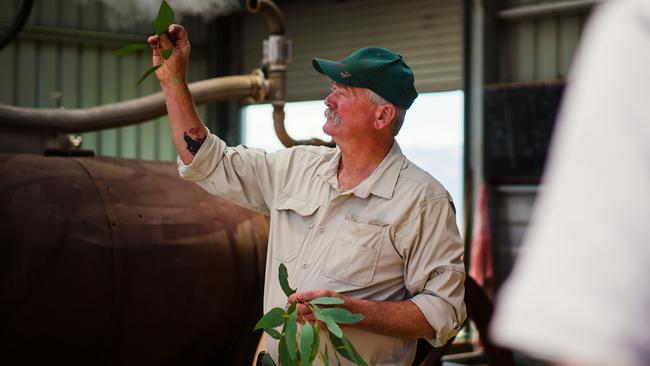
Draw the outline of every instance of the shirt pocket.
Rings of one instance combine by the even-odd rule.
[[[294,260],[298,254],[300,249],[304,243],[311,227],[313,227],[313,222],[314,214],[320,206],[316,204],[289,197],[285,197],[276,204],[277,216],[275,220],[278,224],[273,226],[279,228],[278,232],[274,232],[274,247],[272,251],[272,256],[277,259],[283,262],[290,262]]]
[[[373,281],[380,253],[384,243],[388,225],[380,223],[374,220],[370,220],[351,215],[346,213],[343,223],[336,236],[327,254],[323,270],[324,276],[343,282],[357,286],[366,285]]]

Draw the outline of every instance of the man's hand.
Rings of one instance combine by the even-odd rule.
[[[186,70],[189,59],[191,48],[187,35],[183,27],[177,24],[171,24],[167,32],[160,35],[153,35],[148,38],[148,42],[153,51],[153,65],[159,65],[163,64],[163,66],[157,69],[155,73],[160,82],[163,87],[175,83],[185,83],[186,79]],[[161,52],[166,49],[172,49],[171,56],[163,62]]]
[[[189,164],[193,161],[194,157],[206,138],[208,131],[198,116],[185,76],[191,48],[187,35],[183,27],[177,24],[173,24],[168,27],[167,32],[149,37],[148,42],[153,50],[153,65],[163,65],[157,69],[155,73],[161,84],[169,118],[172,137],[177,151],[183,163]],[[171,53],[169,58],[163,60],[162,53],[171,48]]]
[[[314,323],[317,319],[305,303],[315,298],[326,296],[343,298],[344,303],[340,305],[330,305],[344,308],[354,314],[364,314],[364,319],[358,323],[347,325],[353,327],[377,333],[396,337],[411,338],[426,338],[430,339],[435,337],[435,332],[419,308],[411,300],[393,301],[377,301],[348,297],[331,290],[323,289],[297,292],[290,296],[287,301],[289,304],[297,302],[298,320],[302,323],[307,321]]]
[[[340,305],[318,305],[322,307],[336,306],[345,308],[350,298],[342,295],[335,291],[324,289],[319,289],[317,290],[296,292],[287,299],[287,304],[298,303],[296,308],[298,317],[297,318],[299,322],[303,324],[308,321],[308,322],[313,323],[317,320],[310,308],[306,303],[313,299],[320,297],[337,297],[343,299],[344,303]]]

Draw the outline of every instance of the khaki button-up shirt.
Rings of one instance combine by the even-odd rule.
[[[232,148],[210,133],[190,165],[185,165],[178,159],[180,177],[194,181],[209,192],[226,198],[237,204],[271,216],[265,280],[264,311],[285,306],[286,298],[279,285],[278,268],[281,262],[288,268],[290,286],[299,290],[330,289],[348,296],[372,300],[409,300],[417,305],[435,331],[435,338],[428,340],[435,346],[441,346],[457,332],[465,318],[463,246],[455,221],[455,211],[449,194],[438,181],[406,159],[396,142],[372,175],[352,190],[339,192],[337,173],[340,160],[340,150],[333,148],[300,146],[271,154],[241,146]],[[347,327],[343,331],[363,358],[371,365],[411,365],[415,352],[416,340],[398,338]],[[277,361],[277,341],[268,336],[267,350]]]

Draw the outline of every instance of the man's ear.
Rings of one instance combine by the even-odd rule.
[[[390,104],[385,104],[378,107],[377,113],[377,117],[375,120],[375,129],[382,129],[388,126],[392,123],[395,116],[396,110],[394,105]]]

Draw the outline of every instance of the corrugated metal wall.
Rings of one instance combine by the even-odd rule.
[[[116,24],[105,19],[121,20],[116,16],[111,16],[112,11],[96,0],[75,1],[65,0],[36,0],[29,21],[17,39],[0,51],[0,103],[29,107],[50,108],[56,107],[81,108],[125,100],[159,91],[159,85],[153,76],[136,89],[135,84],[142,73],[152,65],[148,51],[117,58],[111,51],[125,44],[143,42],[153,30],[150,20],[115,30]],[[116,156],[154,160],[174,160],[175,154],[167,123],[167,118],[163,117],[139,125],[83,134],[83,148],[95,150],[97,155]],[[187,20],[183,22],[192,36],[192,59],[188,76],[190,81],[204,79],[207,73],[207,60],[204,43],[206,35],[202,24]],[[20,1],[10,0],[0,2],[0,29],[6,29],[12,20]],[[199,113],[206,119],[206,107],[199,107]],[[152,20],[157,10],[152,9]]]
[[[571,61],[579,39],[586,16],[582,15],[567,15],[547,18],[508,22],[504,26],[506,36],[504,40],[506,51],[502,56],[500,66],[500,76],[501,82],[514,82],[560,80],[565,78],[569,70]]]
[[[461,89],[462,85],[462,40],[462,1],[454,0],[364,0],[330,1],[306,1],[283,3],[282,10],[285,16],[287,35],[293,42],[293,60],[288,72],[288,100],[312,100],[323,99],[329,91],[329,83],[312,69],[311,58],[318,57],[339,60],[360,47],[371,45],[387,47],[401,54],[414,70],[417,89],[421,92]],[[244,65],[246,71],[258,67],[261,56],[261,40],[267,37],[266,21],[258,15],[246,15],[244,22]]]
[[[490,83],[510,83],[548,81],[565,81],[585,23],[589,14],[587,8],[581,12],[572,11],[566,14],[548,15],[510,19],[500,19],[498,24],[499,32],[494,44],[486,44],[485,47],[498,47],[498,68],[495,81],[490,79]],[[494,253],[496,282],[499,284],[506,278],[510,271],[521,246],[525,231],[529,224],[532,210],[538,190],[538,185],[494,185],[491,190],[490,201],[491,229]],[[500,11],[522,6],[567,2],[566,0],[507,0],[502,2],[503,6]]]

